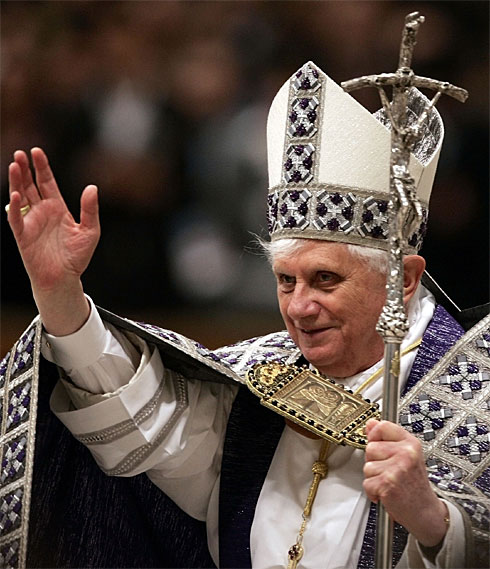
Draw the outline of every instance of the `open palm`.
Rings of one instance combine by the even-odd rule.
[[[14,160],[9,167],[10,201],[8,218],[26,269],[34,287],[39,290],[51,290],[63,285],[67,280],[79,278],[87,267],[97,244],[100,234],[98,214],[97,187],[88,185],[82,194],[81,203],[80,223],[76,222],[69,211],[59,190],[45,154],[40,148],[33,148],[31,152],[36,179],[34,183],[26,153],[18,150],[14,155]],[[28,204],[30,208],[27,214],[23,216],[20,211],[21,207]]]

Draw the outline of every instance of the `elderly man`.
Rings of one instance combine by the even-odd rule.
[[[61,377],[50,400],[54,413],[90,451],[105,474],[127,477],[143,473],[189,516],[205,521],[210,554],[216,566],[267,568],[291,567],[316,568],[374,567],[374,503],[380,500],[397,524],[393,561],[400,567],[472,567],[483,561],[474,545],[487,539],[484,460],[487,449],[474,438],[479,449],[472,460],[457,452],[467,431],[453,417],[469,418],[468,399],[481,402],[481,384],[464,387],[469,396],[449,405],[455,382],[437,367],[436,378],[447,377],[436,390],[422,380],[465,332],[420,283],[426,262],[416,254],[423,236],[425,221],[415,230],[404,256],[404,299],[410,327],[402,346],[401,375],[404,400],[400,425],[372,419],[366,425],[367,446],[363,449],[327,443],[300,424],[264,408],[243,384],[245,375],[259,361],[306,365],[370,401],[380,401],[382,389],[383,342],[374,328],[385,300],[386,268],[385,260],[389,135],[381,115],[372,116],[312,63],[308,63],[287,81],[272,103],[268,126],[270,187],[268,200],[271,241],[266,247],[277,282],[278,302],[287,330],[211,352],[177,334],[120,319],[97,308],[84,293],[80,279],[100,238],[96,186],[88,186],[82,194],[80,224],[76,223],[66,207],[42,149],[31,150],[37,184],[33,182],[25,152],[17,151],[9,168],[10,194],[9,220],[32,285],[43,328],[42,351],[45,358],[57,364]],[[432,109],[426,134],[411,165],[422,203],[427,206],[444,129],[436,111]],[[326,415],[332,403],[318,390],[298,390],[295,400]],[[472,426],[484,437],[482,410],[475,407]],[[424,105],[422,96],[414,91],[411,102],[414,113]],[[462,473],[455,481],[456,465]],[[316,496],[311,491],[314,476]]]

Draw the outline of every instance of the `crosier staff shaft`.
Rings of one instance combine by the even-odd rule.
[[[403,253],[408,238],[413,232],[414,227],[420,224],[422,217],[422,208],[417,198],[415,185],[408,169],[411,151],[422,135],[422,127],[431,109],[443,93],[464,102],[469,94],[464,90],[448,83],[415,75],[410,68],[418,30],[424,19],[417,11],[406,15],[401,43],[398,68],[396,72],[365,76],[342,83],[343,90],[350,91],[369,86],[377,88],[386,114],[391,124],[390,185],[388,248],[387,294],[385,303],[377,325],[377,330],[383,338],[385,346],[384,359],[384,378],[382,419],[398,423],[400,345],[408,330],[408,323],[403,302]],[[383,505],[379,501],[377,524],[375,565],[377,569],[392,569],[393,523]],[[428,88],[437,91],[416,122],[409,126],[407,119],[407,103],[411,87]],[[393,90],[391,103],[384,90],[389,85]]]

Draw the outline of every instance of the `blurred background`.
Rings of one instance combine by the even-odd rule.
[[[266,236],[265,208],[267,188],[265,125],[269,104],[282,83],[307,60],[312,60],[338,83],[357,76],[396,70],[404,15],[417,9],[427,18],[419,32],[413,63],[415,73],[447,81],[470,90],[470,97],[464,105],[444,96],[438,104],[447,131],[431,201],[428,235],[423,250],[431,274],[462,309],[488,301],[489,284],[488,119],[488,74],[489,4],[486,0],[457,2],[347,1],[195,2],[191,1],[1,1],[1,205],[8,203],[7,168],[15,149],[45,148],[62,191],[74,215],[78,216],[80,191],[90,182],[100,186],[102,238],[83,284],[97,304],[120,314],[172,328],[212,347],[282,328],[270,270],[254,244],[255,235]],[[4,214],[1,219],[1,348],[3,354],[36,314],[27,280]],[[366,90],[353,94],[372,111],[380,107],[377,92]]]

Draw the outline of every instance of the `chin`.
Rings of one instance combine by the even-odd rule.
[[[306,360],[323,374],[328,377],[344,378],[349,377],[360,371],[359,367],[359,363],[352,358],[344,357],[339,360],[340,348],[325,350],[325,348],[319,349],[305,347],[301,351]]]
[[[338,368],[343,367],[339,363],[335,358],[334,354],[330,355],[326,354],[319,354],[314,352],[317,350],[307,348],[301,351],[303,355],[307,360],[311,364],[320,371],[325,374],[336,375],[333,372],[338,370]]]

